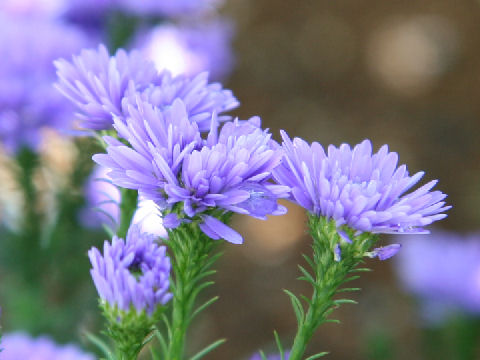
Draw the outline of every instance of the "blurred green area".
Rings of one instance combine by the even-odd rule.
[[[57,341],[64,342],[78,341],[82,331],[97,329],[100,323],[98,314],[96,294],[90,278],[87,251],[91,246],[98,246],[106,237],[102,230],[94,231],[83,228],[79,221],[80,210],[85,206],[83,194],[84,183],[93,167],[90,155],[99,150],[90,139],[78,139],[74,145],[78,155],[67,172],[56,173],[49,168],[45,158],[28,150],[21,151],[16,158],[18,165],[13,171],[20,185],[18,191],[23,191],[25,195],[21,210],[23,215],[17,228],[2,228],[0,247],[0,276],[2,284],[0,288],[0,300],[2,308],[2,326],[5,331],[24,330],[34,335],[51,334]],[[65,177],[62,181],[51,183],[44,176]],[[59,157],[64,155],[61,148],[54,150],[60,152]]]

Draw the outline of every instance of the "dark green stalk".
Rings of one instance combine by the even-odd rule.
[[[18,176],[18,182],[23,191],[25,203],[24,204],[24,216],[22,220],[20,232],[20,246],[23,247],[19,255],[24,258],[21,263],[26,265],[23,271],[26,281],[30,283],[35,283],[38,278],[38,263],[40,258],[39,254],[40,250],[41,224],[42,217],[37,210],[38,208],[38,194],[34,182],[35,172],[39,163],[39,159],[37,154],[28,148],[22,148],[17,155],[17,162],[20,168]]]
[[[121,192],[120,217],[120,221],[117,233],[117,237],[125,239],[133,217],[137,208],[138,194],[137,190],[133,190],[124,188],[120,188]]]
[[[309,220],[310,231],[313,238],[313,259],[305,257],[312,269],[313,273],[300,266],[303,276],[299,278],[308,282],[313,286],[313,293],[310,299],[303,298],[307,301],[307,312],[305,313],[299,299],[291,293],[287,292],[291,299],[298,321],[298,328],[288,360],[299,360],[303,359],[309,342],[320,325],[326,322],[334,321],[327,318],[333,310],[344,303],[353,303],[352,299],[334,299],[335,294],[339,291],[339,287],[346,282],[354,279],[358,276],[348,276],[357,271],[365,271],[366,269],[355,269],[361,262],[365,254],[376,240],[376,236],[367,233],[354,237],[354,230],[344,229],[353,241],[351,244],[341,240],[334,221],[321,217],[310,215]],[[334,248],[341,243],[341,260],[335,259]],[[319,358],[327,353],[321,353],[314,356],[310,359]],[[352,291],[358,289],[343,289],[343,291]]]
[[[201,311],[216,300],[216,298],[211,299],[195,309],[195,301],[200,292],[214,283],[204,279],[216,272],[210,268],[221,254],[212,254],[217,242],[204,235],[196,223],[182,225],[174,230],[169,231],[169,237],[167,244],[171,252],[173,279],[171,279],[171,289],[173,294],[171,319],[169,323],[169,343],[167,349],[166,360],[183,360],[187,330],[194,317]]]

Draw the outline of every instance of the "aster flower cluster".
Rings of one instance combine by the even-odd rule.
[[[113,238],[112,243],[104,242],[103,256],[95,247],[89,251],[89,256],[92,266],[91,274],[101,299],[111,306],[127,312],[133,308],[139,313],[145,311],[151,315],[158,306],[165,305],[170,299],[172,295],[169,291],[170,261],[166,254],[166,248],[155,243],[154,236],[141,233],[138,227],[132,226],[125,241],[116,237]]]
[[[238,102],[229,90],[224,90],[219,83],[208,84],[206,73],[191,78],[184,76],[172,77],[169,72],[156,73],[151,62],[146,61],[137,53],[128,54],[121,50],[113,57],[108,57],[105,47],[100,47],[98,51],[88,50],[73,59],[73,64],[63,60],[56,62],[60,81],[58,86],[83,112],[83,125],[93,130],[116,129],[116,136],[106,136],[107,154],[97,154],[93,159],[103,166],[112,170],[110,176],[114,184],[125,188],[138,190],[140,196],[156,202],[162,210],[173,215],[166,217],[165,226],[176,227],[182,222],[199,221],[202,230],[212,238],[224,238],[234,243],[242,242],[241,237],[210,214],[214,210],[230,211],[265,218],[266,214],[280,215],[286,210],[276,203],[277,198],[287,196],[288,188],[270,183],[271,171],[281,162],[282,150],[274,144],[268,131],[261,130],[259,118],[253,118],[248,121],[230,121],[220,128],[220,123],[232,119],[227,115],[218,115],[236,107]],[[129,145],[125,144],[116,137],[126,140]],[[207,136],[201,136],[207,130]]]
[[[16,333],[7,333],[2,336],[1,347],[2,348],[1,357],[4,360],[83,360],[93,360],[96,358],[91,354],[85,353],[80,348],[75,345],[70,344],[66,345],[57,345],[51,338],[44,336],[33,338],[27,334],[18,332]]]
[[[479,233],[464,235],[436,230],[431,236],[417,235],[404,244],[403,248],[395,262],[397,273],[405,288],[419,298],[423,309],[422,314],[428,322],[437,323],[441,322],[451,309],[459,309],[472,314],[480,314],[480,237]]]
[[[105,242],[103,257],[95,248],[89,254],[93,268],[91,273],[100,296],[106,303],[125,312],[132,308],[150,315],[172,297],[172,315],[165,322],[169,333],[159,335],[165,358],[181,358],[188,325],[196,313],[194,303],[199,291],[212,283],[202,280],[212,273],[210,269],[217,256],[212,255],[214,240],[223,239],[234,244],[243,243],[243,237],[226,224],[232,212],[266,220],[267,215],[282,215],[287,210],[277,202],[282,198],[290,198],[309,212],[309,225],[313,240],[313,258],[306,257],[311,272],[301,267],[303,277],[314,289],[305,309],[298,297],[288,291],[299,325],[291,351],[288,355],[289,360],[302,360],[308,343],[319,325],[329,320],[328,316],[335,308],[349,300],[335,300],[333,296],[366,256],[387,260],[400,249],[398,244],[374,248],[380,233],[418,234],[426,232],[426,226],[446,216],[445,194],[433,190],[436,180],[411,191],[423,175],[423,171],[410,176],[405,165],[397,166],[398,156],[385,146],[373,154],[371,142],[366,140],[352,148],[344,143],[341,147],[329,146],[326,152],[319,143],[308,144],[299,138],[292,140],[282,131],[283,145],[276,143],[257,117],[246,120],[233,119],[227,113],[238,105],[236,98],[218,83],[209,83],[206,73],[191,77],[183,75],[174,76],[168,71],[158,72],[153,64],[137,52],[128,53],[121,49],[111,57],[104,46],[96,50],[85,50],[71,61],[60,60],[56,63],[59,78],[58,89],[78,107],[83,127],[101,135],[106,152],[94,155],[93,160],[106,169],[112,184],[122,188],[122,194],[132,194],[144,201],[150,201],[162,214],[162,222],[168,233],[167,245],[172,256],[172,279],[169,283],[170,262],[163,247],[158,247],[151,236],[142,234],[136,225],[130,228],[126,242],[114,236],[112,244]],[[124,348],[128,350],[131,345],[123,336]],[[200,307],[200,311],[213,302],[215,298]],[[219,345],[221,341],[207,347],[208,351]],[[116,323],[116,316],[110,316],[110,323]],[[121,212],[127,210],[123,198]],[[143,330],[140,340],[147,336]],[[132,353],[140,351],[138,345]]]

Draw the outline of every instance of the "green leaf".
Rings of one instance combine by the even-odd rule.
[[[303,267],[300,265],[298,265],[298,267],[304,276],[299,278],[299,279],[304,280],[308,282],[313,285],[315,285],[315,280],[311,274]]]
[[[319,353],[311,356],[306,359],[307,360],[314,360],[324,356],[328,354],[328,352],[321,352],[323,353]]]
[[[279,350],[280,358],[280,360],[284,360],[284,350],[282,345],[278,334],[277,331],[274,331],[274,335],[278,350]]]
[[[161,360],[160,354],[155,348],[151,347],[150,346],[150,350],[151,358],[154,360]]]
[[[109,238],[113,238],[114,234],[115,236],[115,232],[112,228],[105,224],[102,224],[102,226],[104,230]]]
[[[282,290],[288,295],[291,301],[297,320],[298,324],[302,324],[304,322],[305,314],[303,307],[299,299],[293,293],[286,289]]]
[[[189,360],[198,360],[202,358],[204,356],[209,353],[222,344],[226,342],[226,339],[220,339],[218,340],[206,347],[200,351]]]
[[[154,336],[155,338],[155,334],[156,330],[154,331],[152,331],[151,334],[150,334],[143,340],[142,347],[143,347],[149,343],[153,338]]]
[[[164,355],[166,355],[168,347],[165,339],[162,333],[158,330],[155,333],[155,334],[160,345],[161,350]],[[167,323],[167,327],[169,327],[168,325]],[[170,332],[169,333],[170,335]]]
[[[190,317],[190,321],[209,306],[215,302],[219,299],[219,296],[215,296],[201,305],[194,311]]]
[[[337,293],[348,292],[352,292],[359,291],[362,289],[360,288],[342,288],[337,291]]]
[[[351,276],[347,278],[345,278],[342,282],[342,284],[356,280],[360,278],[360,276],[356,275],[352,276]]]
[[[370,272],[373,270],[369,268],[355,268],[350,271],[350,273],[357,273]]]
[[[313,269],[315,268],[315,266],[313,260],[308,256],[304,254],[302,254],[302,256],[310,267]]]
[[[108,360],[115,360],[114,356],[108,345],[101,339],[95,335],[89,332],[85,332],[85,335],[88,340],[92,343],[105,355]]]
[[[261,359],[264,360],[268,360],[267,356],[265,354],[262,350],[258,351],[260,352]]]
[[[332,302],[336,305],[349,304],[358,304],[355,300],[347,299],[337,299]]]

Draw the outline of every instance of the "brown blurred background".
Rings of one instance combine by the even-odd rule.
[[[442,227],[463,232],[480,229],[480,168],[479,164],[480,92],[480,2],[469,0],[370,1],[322,0],[283,1],[273,0],[229,0],[223,11],[237,22],[236,54],[237,67],[228,84],[243,104],[236,114],[243,118],[260,114],[265,127],[270,127],[278,140],[278,129],[285,129],[289,134],[325,144],[357,143],[366,138],[371,139],[376,148],[386,143],[400,155],[400,162],[408,164],[410,173],[426,170],[425,180],[440,179],[438,188],[449,195],[448,202],[454,206]],[[220,300],[193,330],[199,345],[219,337],[226,337],[229,342],[210,355],[209,359],[231,359],[246,358],[259,348],[272,349],[275,328],[289,345],[296,324],[287,296],[280,290],[284,288],[309,294],[309,287],[295,280],[302,252],[311,253],[302,210],[292,206],[288,216],[263,222],[239,217],[234,222],[245,235],[245,246],[226,245],[216,278]],[[393,261],[383,263],[374,260],[367,263],[375,270],[356,282],[363,290],[353,296],[361,304],[345,306],[335,313],[342,323],[324,325],[312,342],[311,350],[332,351],[328,359],[341,360],[371,359],[376,347],[385,359],[420,359],[418,321],[412,301],[399,287],[392,270]],[[397,353],[394,357],[388,353],[393,346]]]

